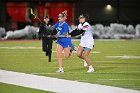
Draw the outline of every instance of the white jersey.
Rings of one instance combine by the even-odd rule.
[[[83,47],[86,47],[92,49],[94,44],[93,34],[92,33],[93,29],[92,28],[88,22],[83,23],[85,24],[79,24],[78,27],[79,30],[85,30],[85,31],[81,37],[80,45]]]

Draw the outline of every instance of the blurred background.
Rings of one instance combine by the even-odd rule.
[[[140,37],[140,11],[139,13],[140,7],[140,0],[1,0],[0,3],[0,40],[15,39],[36,39],[37,37],[37,32],[39,25],[39,20],[35,19],[33,15],[31,15],[31,9],[30,11],[31,7],[35,13],[39,18],[40,18],[41,22],[46,15],[50,16],[52,24],[55,24],[58,20],[58,14],[63,11],[66,10],[68,11],[68,15],[67,22],[69,23],[70,29],[71,30],[75,28],[78,24],[78,16],[81,14],[88,14],[90,18],[89,23],[92,25],[94,38],[103,39],[139,39]]]

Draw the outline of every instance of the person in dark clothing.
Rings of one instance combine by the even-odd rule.
[[[49,23],[50,19],[47,15],[44,19],[44,20],[41,24],[40,26],[38,35],[39,39],[42,39],[42,51],[45,52],[46,52],[46,56],[48,56],[48,62],[51,62],[52,46],[53,42],[53,31],[51,29],[51,25]]]

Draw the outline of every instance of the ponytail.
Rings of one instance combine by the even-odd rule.
[[[62,14],[62,17],[65,18],[66,21],[68,14],[67,15],[67,10],[66,10],[61,13],[59,14]]]

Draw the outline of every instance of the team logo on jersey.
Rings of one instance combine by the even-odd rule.
[[[60,27],[56,28],[59,30],[62,30],[62,28]]]
[[[57,35],[59,36],[60,35],[60,31],[58,31]]]

